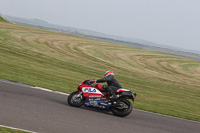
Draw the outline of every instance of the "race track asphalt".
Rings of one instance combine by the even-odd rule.
[[[30,86],[22,85],[4,81],[0,80],[0,125],[3,125],[32,131],[40,133],[109,133],[174,133],[200,133],[200,123],[192,121],[165,116],[156,114],[133,109],[133,112],[128,116],[123,118],[114,116],[111,112],[104,112],[97,110],[83,107],[81,108],[77,108],[69,106],[66,101],[68,96],[59,94],[46,91],[35,89]]]

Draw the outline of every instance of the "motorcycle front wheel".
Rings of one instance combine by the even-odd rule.
[[[69,95],[67,100],[69,105],[76,107],[79,107],[83,105],[85,100],[86,99],[82,97],[84,96],[80,95],[78,98],[78,95],[79,91],[76,91],[74,92]]]
[[[128,115],[132,112],[132,106],[131,102],[125,99],[123,100],[118,101],[120,105],[121,106],[118,106],[114,107],[116,106],[111,107],[111,111],[114,115],[122,117],[124,117]]]

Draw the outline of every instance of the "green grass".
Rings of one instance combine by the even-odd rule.
[[[31,133],[29,132],[22,131],[20,130],[14,129],[3,127],[0,126],[0,133]]]
[[[80,82],[84,80],[93,78],[96,79],[103,78],[105,71],[110,70],[114,71],[116,76],[115,76],[124,88],[130,89],[138,94],[134,104],[134,108],[145,110],[192,120],[200,121],[200,62],[169,55],[133,48],[115,44],[103,42],[55,32],[32,28],[23,26],[0,22],[0,78],[36,86],[44,87],[53,90],[69,93],[75,91]]]

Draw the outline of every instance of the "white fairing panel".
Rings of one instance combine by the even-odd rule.
[[[98,94],[102,94],[103,95],[98,89],[91,87],[83,87],[82,90],[83,93],[89,93]]]
[[[127,91],[131,91],[126,89],[121,88],[116,91],[118,92]]]

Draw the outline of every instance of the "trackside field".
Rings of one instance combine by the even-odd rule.
[[[5,127],[0,125],[0,133],[32,133],[27,131],[23,131],[19,129],[14,128],[16,129],[9,127]]]
[[[111,70],[115,72],[115,76],[124,88],[130,89],[138,94],[135,102],[133,106],[135,108],[149,111],[173,116],[193,120],[200,121],[200,62],[174,56],[138,49],[115,44],[98,41],[70,35],[56,32],[22,26],[4,22],[0,22],[0,78],[23,83],[34,86],[38,86],[61,92],[70,93],[74,91],[79,83],[83,80],[92,78],[97,79],[102,78],[106,70]]]

